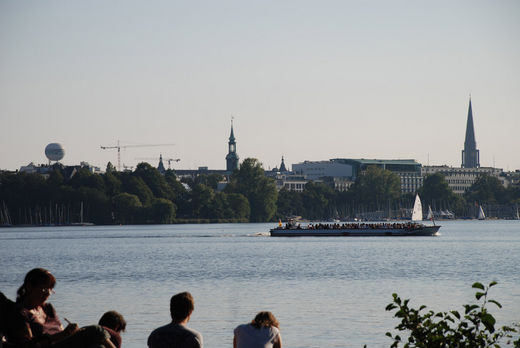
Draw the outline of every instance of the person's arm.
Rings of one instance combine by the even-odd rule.
[[[116,348],[116,346],[111,342],[110,338],[107,338],[103,344],[105,348]]]
[[[273,343],[273,348],[281,348],[282,346],[281,336],[279,333],[278,338],[276,341],[276,342]]]
[[[55,334],[51,335],[49,335],[50,340],[52,344],[59,342],[75,333],[79,330],[79,328],[77,324],[69,324],[64,330]]]

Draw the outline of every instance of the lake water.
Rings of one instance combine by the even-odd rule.
[[[50,299],[60,316],[76,322],[81,326],[96,323],[103,312],[113,309],[122,313],[128,321],[127,331],[123,335],[123,346],[129,348],[146,347],[146,340],[151,330],[169,322],[169,298],[175,293],[187,290],[195,297],[195,308],[189,326],[203,333],[205,347],[232,347],[233,327],[251,320],[259,310],[271,310],[280,322],[284,347],[387,347],[392,343],[384,334],[398,323],[385,308],[396,291],[401,297],[412,298],[411,304],[418,307],[421,303],[436,311],[462,308],[462,304],[473,302],[474,294],[471,284],[476,281],[486,284],[496,279],[499,284],[492,289],[491,297],[502,303],[503,309],[490,308],[501,325],[520,320],[520,221],[443,221],[439,237],[339,237],[271,238],[265,233],[275,224],[237,224],[6,228],[0,229],[0,290],[13,299],[27,271],[35,267],[48,268],[57,278],[56,292]]]

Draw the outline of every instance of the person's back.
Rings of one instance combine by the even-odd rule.
[[[271,348],[278,338],[280,334],[279,329],[273,326],[269,327],[263,327],[257,328],[250,324],[242,324],[237,327],[234,332],[236,339],[236,348]]]
[[[174,323],[171,323],[153,330],[148,339],[148,346],[151,348],[169,348],[173,347],[178,348],[202,348],[202,337],[200,333],[183,325]]]
[[[172,322],[156,329],[152,332],[148,338],[148,348],[202,348],[203,344],[202,335],[198,332],[186,326],[194,309],[194,300],[190,293],[185,292],[174,295],[171,299],[170,304],[170,311],[172,319]]]
[[[240,325],[234,329],[233,348],[281,348],[282,344],[278,321],[272,313],[267,311],[263,311],[258,313],[251,323]]]

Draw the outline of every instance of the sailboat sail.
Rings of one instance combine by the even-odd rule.
[[[427,220],[432,220],[433,218],[433,213],[431,207],[432,206],[428,206]]]
[[[483,210],[481,205],[480,207],[479,205],[479,209],[478,218],[479,220],[483,220],[485,219],[485,215]]]
[[[411,220],[416,221],[422,221],[422,204],[419,196],[417,193],[413,209]]]

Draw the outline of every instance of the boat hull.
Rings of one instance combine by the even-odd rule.
[[[379,236],[383,237],[398,236],[435,236],[440,228],[442,226],[423,226],[415,228],[355,228],[323,229],[309,229],[305,228],[301,229],[295,228],[276,228],[270,230],[270,235],[274,237],[303,237],[308,236],[319,237],[323,236],[332,237],[338,237],[342,236],[347,237],[372,237]]]

